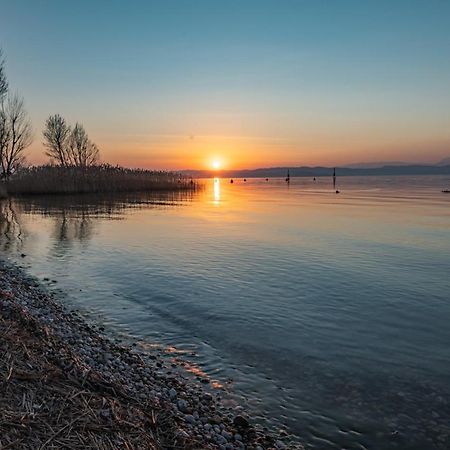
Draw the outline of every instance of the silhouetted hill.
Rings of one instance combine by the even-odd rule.
[[[441,166],[447,165],[450,165],[450,157],[448,157],[443,159],[437,164]]]
[[[290,177],[314,177],[331,176],[333,172],[333,168],[320,166],[314,167],[303,166],[301,167],[282,167],[264,168],[244,170],[225,170],[219,171],[197,170],[186,170],[182,171],[183,174],[195,177],[204,178],[215,176],[223,177],[248,178],[285,177],[289,169]],[[344,167],[336,167],[336,172],[337,176],[372,176],[389,175],[393,176],[408,175],[443,175],[450,174],[450,164],[444,165],[397,165],[385,165],[381,167],[368,167],[364,168]]]
[[[379,161],[375,162],[370,162],[356,163],[346,164],[341,167],[350,168],[380,168],[386,166],[391,166],[408,165],[408,163],[396,161]]]

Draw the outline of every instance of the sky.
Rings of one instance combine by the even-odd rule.
[[[45,119],[51,114],[60,113],[71,123],[81,122],[101,150],[102,161],[133,167],[172,169],[206,169],[216,165],[228,169],[280,166],[321,165],[331,166],[370,161],[434,162],[450,156],[450,0],[401,1],[239,0],[84,1],[0,0],[0,45],[6,56],[6,70],[11,88],[24,96],[34,129],[34,141],[27,153],[29,163],[45,163],[42,130]]]

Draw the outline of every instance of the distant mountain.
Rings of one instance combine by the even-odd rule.
[[[450,157],[448,157],[443,159],[437,164],[440,166],[450,165]]]
[[[232,178],[258,178],[285,177],[289,169],[290,177],[315,177],[332,176],[333,172],[333,168],[320,166],[314,167],[303,166],[301,167],[279,167],[241,170],[225,170],[219,171],[197,170],[185,170],[180,172],[186,175],[201,178],[217,177]],[[402,165],[391,164],[378,167],[336,167],[336,172],[337,176],[359,176],[382,175],[396,176],[405,175],[450,175],[450,164],[440,165],[408,164]]]
[[[347,168],[380,168],[384,166],[393,166],[408,165],[408,163],[404,162],[389,161],[385,162],[373,162],[359,163],[345,164],[344,167]],[[450,164],[450,160],[449,163],[447,164]]]

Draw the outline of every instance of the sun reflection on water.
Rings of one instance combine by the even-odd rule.
[[[219,178],[215,178],[214,181],[214,204],[216,205],[220,205],[220,180]]]

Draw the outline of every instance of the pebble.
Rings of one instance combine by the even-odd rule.
[[[188,408],[187,405],[186,401],[182,399],[181,399],[177,401],[177,408],[183,413],[187,413]]]
[[[222,430],[221,434],[225,439],[230,440],[232,439],[233,435],[230,433],[224,430]]]
[[[219,444],[223,444],[224,446],[227,442],[226,438],[224,438],[224,437],[220,435],[216,435],[216,442]]]
[[[249,423],[247,419],[246,419],[242,416],[239,415],[234,418],[233,422],[236,427],[243,428],[247,428],[249,427]]]
[[[202,400],[207,401],[205,402],[209,402],[208,403],[213,401],[213,396],[211,394],[207,393],[206,393],[202,396]]]
[[[175,389],[171,388],[169,391],[169,397],[172,401],[173,400],[177,397],[177,391]]]

